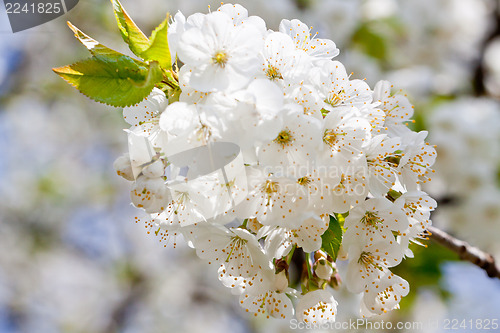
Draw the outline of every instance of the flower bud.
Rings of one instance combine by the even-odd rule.
[[[338,290],[340,287],[342,283],[342,281],[340,276],[337,271],[331,277],[329,284],[332,288]]]
[[[130,157],[128,153],[126,153],[116,159],[113,165],[118,175],[129,181],[134,181],[134,177],[131,164]]]
[[[162,161],[158,160],[146,166],[142,171],[142,172],[146,177],[151,178],[158,178],[164,175],[165,171],[164,165]]]
[[[316,262],[315,267],[315,272],[318,277],[325,280],[330,280],[331,277],[334,272],[334,271],[331,265],[328,261],[324,259],[321,259]]]
[[[289,283],[288,279],[286,275],[286,271],[284,270],[283,269],[280,273],[276,274],[275,275],[275,287],[277,291],[282,292],[287,288],[288,288]]]
[[[136,181],[131,191],[131,198],[132,202],[136,207],[143,208],[148,212],[154,212],[162,207],[165,208],[167,203],[170,198],[170,193],[163,179],[159,178],[154,179],[148,178],[144,176],[140,176]]]
[[[314,257],[315,261],[317,261],[321,259],[327,259],[328,256],[327,255],[324,251],[319,250],[314,253]]]

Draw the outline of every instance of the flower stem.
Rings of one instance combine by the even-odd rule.
[[[462,260],[468,261],[485,270],[489,277],[494,278],[500,278],[500,269],[497,265],[493,256],[461,240],[457,239],[443,231],[433,226],[428,226],[427,229],[426,234],[429,238],[454,252],[458,254]]]
[[[292,249],[290,251],[286,257],[286,261],[287,265],[291,265],[290,264],[291,261],[296,248],[296,245],[294,245]]]
[[[312,269],[311,258],[310,253],[307,253],[306,251],[305,255],[306,259],[307,271],[309,280],[312,279]]]

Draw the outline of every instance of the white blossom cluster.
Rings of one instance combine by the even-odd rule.
[[[434,148],[424,141],[428,132],[413,132],[406,125],[414,113],[412,106],[404,95],[392,94],[389,82],[381,81],[372,89],[362,80],[352,79],[341,62],[332,59],[340,53],[333,41],[315,37],[308,26],[298,20],[282,20],[278,31],[268,30],[262,18],[252,16],[240,5],[224,4],[216,11],[205,14],[197,13],[188,17],[178,12],[169,26],[169,45],[181,92],[177,102],[156,87],[148,98],[137,105],[124,109],[124,118],[131,126],[128,132],[129,152],[116,160],[115,165],[118,174],[133,182],[131,193],[132,204],[146,212],[146,226],[167,241],[181,234],[202,258],[219,266],[219,280],[240,297],[241,306],[249,312],[287,319],[295,314],[298,319],[315,325],[335,320],[338,304],[326,285],[336,286],[340,282],[334,260],[322,248],[322,236],[329,227],[330,215],[343,222],[344,234],[338,259],[349,259],[345,284],[351,292],[364,294],[360,307],[362,316],[377,315],[399,307],[399,300],[409,292],[408,282],[389,271],[406,256],[413,256],[408,244],[418,243],[430,221],[430,213],[437,203],[419,188],[421,184],[427,182],[436,156]],[[307,254],[307,273],[300,292],[290,286],[288,267],[294,251],[299,248]]]

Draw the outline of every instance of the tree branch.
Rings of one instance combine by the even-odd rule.
[[[479,48],[479,55],[473,67],[474,68],[473,79],[473,84],[474,92],[476,96],[481,96],[486,94],[485,79],[486,74],[486,70],[484,60],[485,52],[487,48],[494,39],[500,36],[500,1],[495,1],[494,7],[491,14],[492,25],[491,29],[487,35],[482,42]]]
[[[500,269],[496,264],[495,259],[492,255],[472,246],[466,242],[458,239],[435,227],[429,226],[426,233],[429,237],[429,238],[447,248],[458,254],[462,260],[468,261],[486,271],[489,277],[494,278],[500,278]]]

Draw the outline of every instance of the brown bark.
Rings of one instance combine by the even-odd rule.
[[[464,241],[460,240],[437,228],[432,226],[427,227],[427,234],[429,238],[447,248],[458,254],[462,260],[468,261],[479,267],[485,271],[490,278],[500,278],[500,270],[495,261],[495,259],[492,255],[481,250],[471,245]]]

